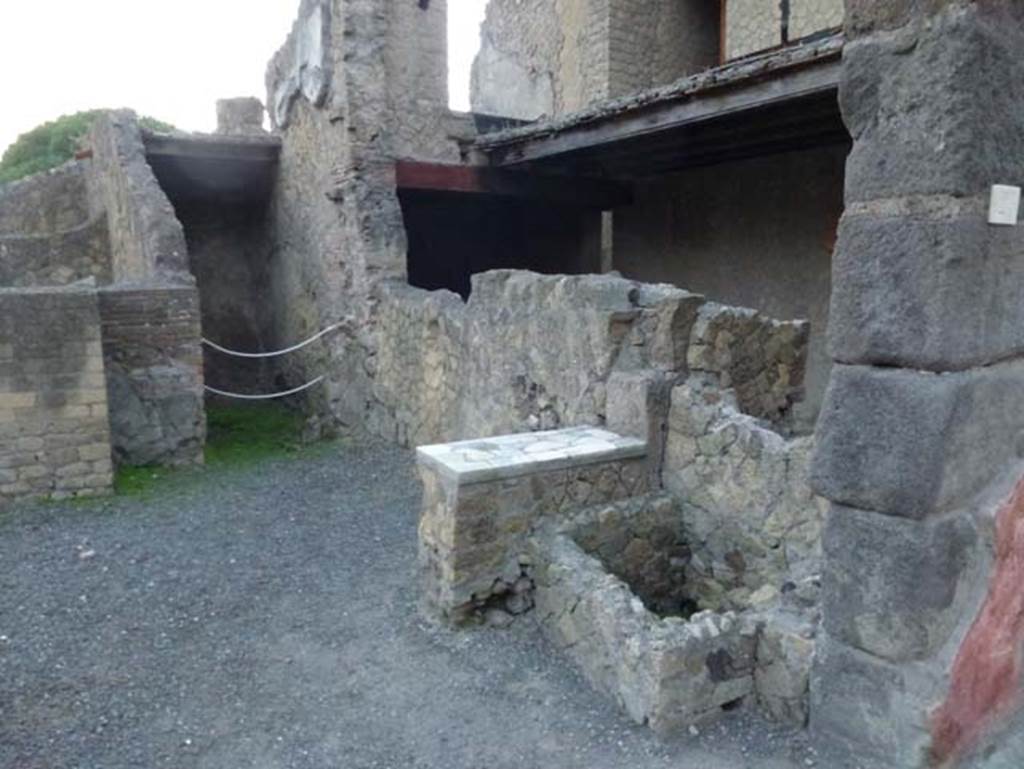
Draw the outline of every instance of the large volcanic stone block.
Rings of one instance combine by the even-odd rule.
[[[983,591],[987,561],[973,517],[964,515],[924,522],[895,518],[837,506],[829,514],[824,539],[823,607],[825,628],[834,639],[893,662],[924,659],[938,652],[965,617],[970,615],[978,593]]]
[[[1020,301],[1020,287],[1024,280],[1024,228],[992,227],[986,223],[984,200],[980,197],[966,201],[950,199],[941,205],[871,206],[878,212],[862,213],[848,211],[842,220],[833,269],[833,288],[828,339],[833,357],[842,362],[893,365],[933,370],[952,370],[990,363],[1024,351],[1024,302]]]
[[[963,372],[944,374],[854,366],[835,366],[819,421],[810,481],[816,492],[840,504],[915,519],[961,506],[997,478],[1023,448],[1021,415],[1024,411],[1024,363],[1016,361]]]
[[[927,721],[928,703],[936,701],[941,697],[939,684],[927,680],[919,671],[892,664],[851,648],[824,634],[819,636],[811,683],[810,730],[822,754],[823,766],[855,766],[861,769],[916,769],[925,766],[930,742]]]
[[[920,25],[892,35],[878,35],[853,42],[845,49],[841,101],[844,117],[855,143],[848,162],[846,181],[848,203],[896,196],[938,194],[973,195],[1000,181],[1024,179],[1024,60],[1019,56],[1024,33],[1008,3],[996,2],[953,8]],[[905,17],[900,11],[885,10],[878,21],[887,25]]]

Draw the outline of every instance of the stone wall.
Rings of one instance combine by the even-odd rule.
[[[103,284],[110,281],[110,251],[106,218],[98,217],[78,227],[53,234],[23,235],[0,235],[0,286],[18,286],[64,285],[92,277]]]
[[[457,438],[457,424],[453,418],[457,413],[461,381],[461,346],[465,309],[460,297],[448,291],[427,292],[395,281],[382,284],[379,294],[378,332],[381,336],[373,364],[373,397],[377,406],[370,411],[369,431],[406,446],[449,441]]]
[[[615,210],[613,266],[630,279],[674,283],[733,306],[751,307],[776,318],[806,318],[811,323],[805,400],[797,407],[798,423],[807,432],[814,426],[832,364],[825,345],[831,287],[831,254],[843,205],[842,195],[847,147],[838,146],[743,161],[689,171],[637,186],[634,205]],[[736,198],[736,189],[743,189],[742,202]]]
[[[123,465],[201,463],[205,432],[199,300],[197,290],[188,287],[134,288],[111,286],[99,291],[99,303],[108,394],[111,407],[110,429],[115,459]]]
[[[719,15],[716,5],[702,1],[641,3],[636,0],[490,0],[482,32],[482,43],[472,71],[471,99],[474,111],[528,120],[569,113],[600,100],[663,85],[718,63]]]
[[[0,286],[20,287],[67,284],[92,277],[101,283],[110,281],[110,248],[105,215],[90,212],[87,190],[87,176],[91,167],[90,160],[75,160],[55,169],[0,186]]]
[[[89,161],[71,161],[57,168],[0,186],[0,235],[46,235],[79,228],[91,218],[86,189],[86,175]]]
[[[682,502],[682,515],[695,556],[690,574],[694,592],[704,607],[736,609],[744,605],[749,596],[766,586],[781,592],[786,583],[819,576],[821,569],[821,538],[827,503],[812,493],[808,477],[813,437],[786,438],[739,409],[734,394],[723,390],[716,381],[697,375],[673,390],[662,476],[664,485]]]
[[[840,93],[844,117],[855,141],[847,166],[846,202],[835,258],[829,348],[836,363],[820,420],[812,476],[815,489],[833,502],[825,532],[823,644],[819,646],[813,683],[812,730],[822,746],[873,769],[931,766],[1010,767],[1024,762],[1020,705],[1024,682],[1019,564],[1024,560],[1024,501],[1021,494],[1024,370],[1020,295],[1024,281],[1024,236],[1020,227],[994,227],[985,222],[989,185],[1024,178],[1024,8],[1016,2],[886,2],[847,2],[847,42]]]
[[[89,495],[107,492],[113,483],[106,389],[96,291],[88,289],[34,288],[30,289],[0,289],[0,507],[17,498],[48,496],[58,498]]]
[[[188,271],[187,249],[181,224],[177,220],[170,202],[160,187],[146,159],[141,133],[136,116],[128,111],[102,113],[95,121],[87,140],[93,155],[87,175],[88,194],[92,216],[106,216],[110,241],[112,278],[118,282],[135,282],[151,280],[189,285],[194,283]]]
[[[369,321],[375,306],[374,287],[385,278],[405,278],[406,239],[394,179],[394,159],[458,160],[456,141],[449,137],[444,73],[446,66],[446,4],[441,0],[426,4],[371,0],[303,0],[292,34],[270,62],[267,73],[268,101],[274,125],[280,129],[283,144],[270,219],[273,255],[270,279],[272,304],[281,309],[275,324],[276,339],[301,340],[335,322],[345,326],[325,344],[288,358],[280,372],[287,384],[299,384],[324,373],[328,377],[322,394],[313,394],[315,408],[341,424],[362,425],[372,393],[371,374],[377,334]],[[296,92],[295,72],[302,72]]]
[[[669,373],[684,370],[689,333],[703,298],[673,287],[643,285],[612,276],[548,276],[522,271],[501,270],[474,275],[474,290],[465,306],[451,293],[392,287],[383,293],[378,315],[379,351],[372,363],[375,390],[364,423],[379,434],[413,443],[475,437],[605,422],[607,382],[614,371],[655,369]]]

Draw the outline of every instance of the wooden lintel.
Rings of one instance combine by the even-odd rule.
[[[395,164],[396,184],[399,190],[416,190],[525,199],[580,208],[608,210],[632,203],[632,192],[628,184],[601,179],[564,176],[480,166],[430,163],[402,160]]]
[[[806,99],[812,96],[837,93],[841,63],[837,57],[805,65],[800,68],[760,79],[754,79],[680,98],[641,106],[631,110],[593,119],[546,133],[537,133],[492,144],[482,141],[480,147],[494,164],[506,167],[563,156],[663,134],[707,121],[719,121],[730,116],[738,118],[756,114],[760,110]]]

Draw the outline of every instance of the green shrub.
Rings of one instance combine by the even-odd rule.
[[[59,166],[74,156],[80,140],[89,130],[93,122],[103,110],[91,110],[63,116],[39,126],[23,134],[7,148],[0,160],[0,184],[12,181]],[[145,128],[166,133],[175,129],[171,125],[149,117],[141,117],[140,124]]]

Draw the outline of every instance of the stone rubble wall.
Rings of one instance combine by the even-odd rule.
[[[52,234],[26,235],[0,235],[0,286],[25,287],[29,286],[64,285],[91,278],[100,283],[110,282],[110,249],[106,218],[101,216],[75,228]]]
[[[806,321],[778,321],[750,309],[730,307],[710,302],[702,306],[693,329],[687,356],[689,371],[715,374],[719,388],[734,390],[739,408],[744,413],[774,423],[785,420],[793,403],[801,397],[808,349],[809,325]]]
[[[458,437],[453,415],[457,414],[461,380],[462,341],[465,308],[459,295],[446,291],[429,292],[390,280],[379,289],[378,328],[381,336],[376,357],[372,359],[374,398],[378,406],[370,412],[369,432],[407,446],[451,441]]]
[[[73,160],[55,169],[0,186],[0,286],[23,287],[68,284],[93,277],[99,282],[110,282],[110,248],[105,215],[90,212],[86,179],[92,164],[89,160]]]
[[[131,288],[112,286],[99,291],[99,304],[107,385],[111,407],[110,429],[114,455],[118,463],[130,465],[202,463],[205,438],[205,422],[199,302],[197,291],[191,287]]]
[[[0,508],[14,499],[49,496],[55,498],[100,494],[111,490],[112,474],[107,398],[96,291],[84,288],[0,289]]]
[[[833,502],[824,533],[823,628],[812,680],[812,731],[824,751],[856,756],[867,769],[899,769],[924,766],[1007,767],[1023,763],[1021,698],[1024,682],[1020,651],[1024,636],[1017,607],[1022,550],[1021,456],[1024,328],[1019,299],[1024,281],[1024,229],[986,224],[989,185],[1024,177],[1024,66],[1024,6],[1011,1],[896,3],[860,0],[847,3],[847,36],[840,93],[844,118],[855,141],[848,163],[846,202],[834,263],[829,349],[836,362],[819,423],[811,477],[815,489]]]
[[[739,409],[735,396],[702,376],[694,376],[672,391],[666,450],[662,474],[663,484],[682,502],[682,514],[694,554],[690,567],[690,581],[703,606],[730,609],[744,604],[750,595],[766,587],[781,592],[786,585],[821,574],[821,539],[827,503],[812,492],[808,478],[813,436],[787,438]]]
[[[538,620],[545,634],[577,664],[595,687],[612,695],[637,723],[649,723],[656,731],[666,734],[720,717],[723,708],[748,699],[775,720],[797,727],[807,723],[809,678],[814,647],[816,595],[804,584],[783,594],[763,590],[730,609],[713,608],[693,600],[689,563],[698,555],[691,547],[691,531],[680,513],[680,502],[671,494],[660,492],[577,511],[569,519],[551,521],[534,532],[529,541]]]
[[[378,335],[370,320],[376,306],[375,289],[383,280],[405,277],[406,236],[393,176],[396,157],[457,162],[459,149],[450,134],[445,80],[447,8],[444,0],[433,0],[426,6],[394,0],[303,0],[292,33],[267,67],[267,87],[272,123],[283,138],[279,177],[269,218],[273,240],[272,301],[283,310],[276,322],[275,336],[283,340],[302,339],[333,323],[345,324],[325,345],[308,349],[285,360],[280,373],[289,384],[300,384],[324,373],[328,377],[322,394],[313,394],[312,408],[344,426],[363,426],[373,395],[372,369]],[[304,88],[294,91],[295,77]]]
[[[112,277],[115,282],[139,282],[153,281],[193,286],[194,280],[189,272],[187,247],[182,226],[175,216],[172,205],[160,187],[147,161],[141,133],[136,116],[129,111],[106,112],[95,120],[87,141],[93,155],[87,175],[88,195],[93,216],[106,215],[110,240]]]
[[[89,161],[72,160],[57,168],[22,179],[0,185],[0,235],[50,235],[80,227],[92,218],[87,197],[86,177]]]
[[[527,537],[532,529],[545,519],[567,517],[571,511],[604,502],[626,499],[647,491],[642,459],[625,459],[538,472],[519,477],[464,484],[420,465],[424,494],[419,530],[420,554],[424,600],[429,613],[455,623],[465,622],[497,605],[515,615],[532,608],[532,599],[512,589],[521,578],[530,579],[531,562],[527,555]]]
[[[513,269],[475,274],[470,299],[464,304],[452,292],[428,292],[393,281],[383,283],[377,294],[375,356],[369,359],[366,375],[373,383],[373,399],[362,424],[378,435],[409,445],[580,425],[607,424],[618,432],[651,439],[655,470],[660,461],[671,386],[687,376],[688,367],[712,377],[720,387],[737,391],[740,409],[785,429],[791,404],[799,398],[806,355],[807,325],[798,321],[778,322],[749,310],[723,307],[677,287],[638,283],[610,275],[550,276]]]

